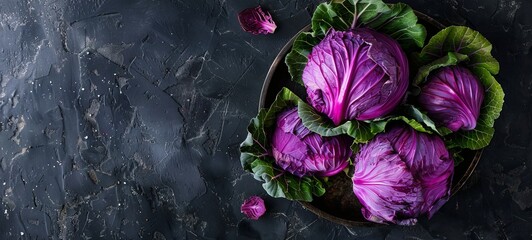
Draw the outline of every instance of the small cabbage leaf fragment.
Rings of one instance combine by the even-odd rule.
[[[256,7],[245,9],[238,14],[238,19],[241,26],[244,31],[257,35],[260,34],[269,34],[274,33],[277,27],[276,23],[273,20],[269,12],[263,9],[259,6]]]
[[[247,216],[249,218],[255,220],[259,219],[266,211],[266,207],[263,199],[257,196],[252,196],[245,200],[241,206],[241,212]]]

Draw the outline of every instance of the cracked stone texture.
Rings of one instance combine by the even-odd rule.
[[[301,28],[309,23],[311,13],[319,1],[289,0],[285,1],[161,0],[2,0],[0,4],[0,188],[2,203],[0,207],[0,239],[356,239],[530,239],[532,235],[532,82],[532,30],[532,1],[522,0],[405,0],[414,8],[445,22],[470,26],[482,32],[494,44],[494,55],[501,61],[501,72],[498,78],[507,94],[503,112],[496,124],[495,138],[485,151],[478,167],[465,188],[448,202],[430,222],[424,221],[413,227],[346,228],[318,218],[297,203],[265,196],[260,184],[240,168],[238,145],[245,138],[247,122],[256,114],[261,87],[269,66],[282,46]],[[242,31],[236,17],[238,11],[260,4],[271,12],[279,27],[275,35],[255,36]],[[247,220],[238,210],[242,201],[254,193],[263,196],[268,208],[266,215],[258,221]]]

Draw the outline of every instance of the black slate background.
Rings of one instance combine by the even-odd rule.
[[[247,123],[256,113],[261,87],[269,66],[280,49],[297,31],[308,23],[312,12],[319,1],[170,0],[1,0],[0,5],[0,195],[0,239],[362,239],[532,239],[532,132],[532,57],[530,51],[532,44],[532,2],[525,0],[404,0],[411,6],[442,21],[470,26],[482,32],[494,44],[494,55],[501,61],[501,72],[498,78],[506,93],[504,110],[496,125],[496,135],[465,189],[452,198],[430,222],[424,221],[413,227],[346,228],[318,218],[297,203],[265,196],[260,184],[240,168],[238,146],[245,136]],[[275,35],[255,36],[241,31],[236,16],[240,10],[262,4],[271,12],[279,27]],[[268,207],[268,213],[258,221],[246,220],[239,210],[241,202],[252,194],[263,195]]]

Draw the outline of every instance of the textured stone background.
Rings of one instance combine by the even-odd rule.
[[[443,21],[470,26],[482,32],[494,44],[494,55],[501,61],[501,72],[498,78],[507,94],[504,111],[496,124],[497,132],[466,188],[450,200],[430,222],[423,221],[414,227],[347,228],[319,219],[296,203],[264,196],[269,209],[260,221],[247,221],[238,210],[242,200],[252,194],[264,195],[261,185],[240,168],[238,146],[245,136],[245,126],[256,113],[260,89],[269,66],[279,50],[307,22],[318,1],[173,0],[1,0],[0,5],[0,190],[2,201],[0,208],[0,239],[204,239],[530,239],[532,235],[532,141],[532,57],[530,51],[532,44],[532,2],[525,0],[404,0],[413,7]],[[260,4],[270,10],[279,27],[275,35],[255,36],[241,31],[236,16],[239,10]]]

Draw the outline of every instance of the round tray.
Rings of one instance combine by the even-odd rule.
[[[352,183],[350,179],[340,175],[337,175],[329,178],[330,185],[323,196],[314,198],[314,202],[300,202],[304,207],[319,216],[330,221],[347,226],[372,226],[377,224],[368,221],[364,219],[360,211],[361,205],[352,190]],[[282,49],[274,60],[269,70],[262,88],[259,105],[259,109],[270,106],[275,99],[278,92],[285,86],[300,96],[307,96],[303,87],[290,80],[290,75],[284,60],[291,48],[298,32]],[[463,152],[465,161],[455,167],[455,171],[450,195],[454,195],[465,183],[471,175],[478,163],[483,150]],[[419,20],[427,29],[427,36],[431,36],[446,26],[422,13],[415,11]],[[310,31],[310,25],[306,25],[300,32]]]

